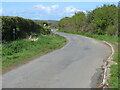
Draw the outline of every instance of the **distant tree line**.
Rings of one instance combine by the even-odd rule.
[[[46,24],[47,27],[49,24],[47,21],[43,20],[34,20],[37,24],[41,24],[42,25]]]
[[[118,7],[115,5],[102,5],[104,6],[95,9],[91,11],[87,12],[87,14],[83,13],[84,12],[79,12],[75,13],[75,15],[71,17],[66,17],[60,20],[59,23],[59,29],[62,30],[77,32],[88,33],[92,34],[107,35],[117,36],[118,34]]]
[[[38,34],[36,35],[41,34],[48,34],[50,33],[50,29],[46,28],[45,28],[40,24],[38,24],[32,20],[28,19],[26,19],[19,17],[2,16],[0,17],[2,21],[2,31],[1,29],[2,33],[2,40],[9,41],[13,40],[13,34],[15,34],[15,39],[20,39],[25,38],[33,34]]]
[[[58,21],[52,20],[34,20],[36,23],[44,25],[45,23],[46,25],[47,26],[48,26],[52,28],[58,28]]]

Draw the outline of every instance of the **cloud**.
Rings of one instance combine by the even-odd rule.
[[[44,5],[38,4],[40,5],[34,5],[32,9],[28,11],[30,11],[35,14],[32,14],[32,17],[35,19],[58,19],[58,20],[63,18],[64,17],[70,17],[74,15],[76,11],[77,12],[80,12],[78,11],[86,12],[83,10],[81,10],[72,6],[68,6],[64,7],[57,5],[46,6]]]
[[[18,10],[16,9],[14,9],[8,12],[9,11],[5,12],[4,11],[4,15],[11,16],[17,16],[25,18],[33,19],[44,20],[48,20],[46,19],[51,20],[59,20],[63,18],[64,17],[70,17],[74,15],[76,13],[74,12],[82,11],[84,10],[81,10],[75,7],[71,6],[65,6],[65,7],[58,5],[52,5],[48,6],[40,4],[36,5],[34,5],[30,8]],[[0,14],[2,11],[2,9],[0,9]]]
[[[59,5],[52,5],[51,8],[54,9],[59,8]]]
[[[34,7],[39,10],[42,10],[48,13],[49,13],[57,9],[58,7],[59,9],[59,5],[46,6],[42,5],[35,5]]]
[[[64,12],[68,14],[70,16],[76,15],[74,14],[78,12],[82,12],[86,14],[87,14],[87,11],[85,10],[81,10],[76,8],[72,6],[67,6],[69,7],[65,7]]]
[[[79,10],[82,12],[86,14],[87,14],[87,11],[85,10]]]
[[[65,12],[70,13],[74,13],[80,11],[80,10],[74,7],[70,7],[72,6],[68,7],[65,7]]]

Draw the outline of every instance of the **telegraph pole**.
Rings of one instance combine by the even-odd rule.
[[[15,29],[13,29],[13,40],[15,40]]]

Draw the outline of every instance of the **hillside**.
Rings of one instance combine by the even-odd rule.
[[[49,26],[53,28],[55,27],[56,29],[58,26],[58,21],[56,20],[33,20],[36,22],[40,23],[44,22],[48,23]]]

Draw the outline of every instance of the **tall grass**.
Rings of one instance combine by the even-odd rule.
[[[18,40],[11,42],[5,43],[1,46],[3,47],[2,50],[2,66],[3,70],[6,68],[18,63],[22,62],[23,61],[30,60],[28,59],[32,58],[36,56],[39,56],[49,52],[55,49],[62,47],[64,44],[65,46],[66,40],[64,37],[57,35],[41,35],[37,41],[22,40]]]
[[[96,34],[96,35],[85,33],[75,32],[63,31],[58,31],[61,32],[73,34],[76,34],[85,36],[97,39],[102,40],[104,40],[110,42],[118,42],[118,37],[115,36],[111,36],[99,35]]]

